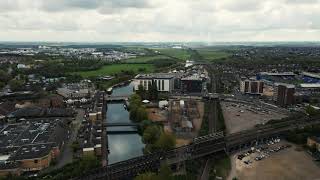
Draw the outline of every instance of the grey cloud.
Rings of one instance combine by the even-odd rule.
[[[287,0],[284,2],[291,4],[289,3],[296,4],[309,4],[320,3],[319,0]]]
[[[150,7],[149,1],[147,0],[48,0],[44,1],[45,0],[41,1],[40,9],[47,11],[51,12],[49,11],[57,12],[71,10],[90,10],[95,9],[103,13],[114,11],[116,11],[120,9],[135,8],[146,8]]]

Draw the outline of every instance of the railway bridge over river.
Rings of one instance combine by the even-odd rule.
[[[170,150],[167,151],[157,152],[112,164],[105,167],[95,169],[83,176],[78,178],[79,180],[96,179],[106,179],[110,180],[117,179],[122,179],[135,176],[140,173],[148,171],[157,171],[162,163],[170,164],[169,165],[210,155],[217,155],[222,152],[226,152],[228,154],[237,151],[242,148],[253,146],[262,141],[267,140],[273,137],[279,137],[285,134],[289,131],[295,129],[313,125],[320,124],[320,121],[316,119],[300,119],[298,120],[288,120],[254,129],[243,132],[227,135],[225,135],[221,132],[215,133],[200,137],[194,139],[191,144]]]

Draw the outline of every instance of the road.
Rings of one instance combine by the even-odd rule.
[[[59,158],[56,166],[54,166],[54,169],[63,167],[65,165],[72,162],[73,158],[73,152],[71,147],[72,143],[76,140],[77,134],[84,116],[84,112],[85,113],[83,109],[77,109],[77,115],[74,121],[72,122],[71,127],[71,134],[69,139],[64,146]]]

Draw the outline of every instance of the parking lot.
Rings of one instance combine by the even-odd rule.
[[[257,148],[256,147],[245,150],[233,156],[231,160],[232,162],[232,170],[228,179],[232,179],[233,177],[237,177],[238,179],[253,180],[259,179],[260,180],[270,180],[268,179],[277,180],[297,180],[301,179],[306,180],[316,180],[320,179],[320,167],[316,165],[316,163],[312,161],[312,159],[306,152],[287,142],[281,141],[277,139],[273,139],[272,142],[270,141],[266,144]]]
[[[221,106],[222,108],[226,126],[228,134],[229,133],[234,133],[253,128],[255,125],[260,124],[264,124],[273,119],[281,119],[285,117],[286,117],[286,115],[272,111],[244,104],[228,102],[221,102]]]

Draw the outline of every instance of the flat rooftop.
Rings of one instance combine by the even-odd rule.
[[[13,154],[10,158],[10,160],[16,161],[30,159],[35,159],[44,157],[50,154],[53,146],[54,146],[54,143],[45,143],[41,144],[34,144],[21,146],[17,151],[17,152]]]

